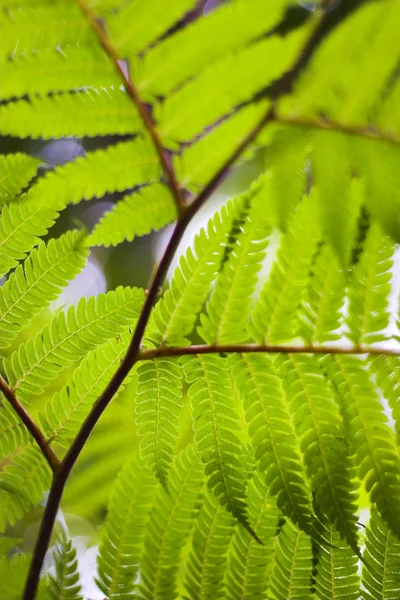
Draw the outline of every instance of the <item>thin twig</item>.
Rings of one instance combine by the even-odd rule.
[[[256,137],[267,123],[274,119],[274,111],[272,106],[248,135],[244,139],[194,201],[185,210],[181,210],[178,221],[152,281],[127,352],[106,388],[95,403],[64,458],[53,481],[36,543],[22,600],[33,600],[36,594],[41,570],[50,539],[63,491],[70,472],[97,422],[132,368],[139,359],[140,348],[146,327],[153,307],[157,299],[159,290],[164,280],[182,237],[193,217],[226,176],[230,167]],[[277,87],[275,99],[287,92],[316,45],[320,29],[324,22],[324,16],[314,28],[303,50],[288,75],[282,78],[282,85]],[[108,42],[97,22],[82,0],[78,1],[94,27],[101,43],[110,56],[116,66],[120,70],[116,54]],[[143,111],[143,119],[149,120],[147,113],[137,96],[134,86],[126,79],[127,91]],[[167,163],[163,150],[152,125],[149,132],[154,134],[160,149],[160,159],[164,167]]]
[[[39,427],[35,423],[32,418],[16,397],[13,391],[2,376],[0,374],[0,389],[6,398],[35,441],[42,452],[50,467],[54,473],[58,470],[60,463],[58,458],[52,449],[47,443],[46,439]]]
[[[161,357],[177,357],[189,355],[222,353],[220,354],[237,353],[270,353],[305,354],[320,354],[371,355],[400,356],[400,349],[386,349],[374,347],[341,347],[328,345],[320,346],[307,345],[303,346],[252,344],[225,344],[223,345],[194,345],[187,347],[163,347],[147,350],[143,350],[139,353],[138,360],[150,360]]]
[[[116,71],[121,79],[127,93],[137,108],[144,125],[148,132],[152,140],[169,185],[172,192],[179,216],[185,209],[180,188],[176,178],[167,153],[154,126],[150,115],[145,104],[142,101],[136,87],[132,81],[121,66],[121,62],[115,50],[109,41],[101,25],[84,0],[77,0],[78,3],[96,35],[100,44],[106,52]]]

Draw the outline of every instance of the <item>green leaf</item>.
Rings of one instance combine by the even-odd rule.
[[[96,580],[98,586],[109,600],[117,600],[132,597],[134,587],[139,567],[140,551],[145,532],[145,528],[148,518],[155,487],[155,480],[153,475],[135,455],[124,466],[118,477],[112,492],[109,507],[105,528],[102,535],[97,561],[98,576]]]
[[[391,416],[394,422],[394,426],[396,434],[396,440],[397,446],[400,446],[400,405],[399,398],[400,376],[400,357],[380,356],[371,357],[369,363],[373,374],[375,375],[378,386],[388,403],[391,410]]]
[[[50,576],[49,587],[50,597],[53,600],[83,600],[81,593],[81,589],[76,548],[75,550],[71,540],[64,534],[60,536],[54,553],[55,569],[55,576]]]
[[[104,215],[94,229],[88,240],[88,244],[96,246],[102,245],[107,246],[116,246],[126,240],[133,241],[136,236],[142,236],[162,228],[176,219],[176,204],[170,191],[165,185],[155,184],[151,186],[144,187],[133,194],[127,196],[116,204],[113,209]]]
[[[27,445],[30,441],[29,434],[25,426],[13,410],[4,396],[1,394],[0,409],[0,459],[16,451],[19,446]]]
[[[41,161],[26,154],[19,153],[9,154],[0,157],[0,204],[6,204],[15,199],[28,184],[35,175],[38,167]]]
[[[49,305],[51,301],[56,299],[62,288],[81,271],[85,264],[87,253],[84,241],[87,233],[78,231],[69,231],[57,240],[53,239],[46,245],[43,241],[38,248],[33,250],[22,266],[20,264],[0,290],[0,347],[6,348],[17,335],[41,309]]]

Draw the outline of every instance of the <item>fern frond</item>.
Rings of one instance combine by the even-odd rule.
[[[43,308],[49,305],[52,300],[56,299],[60,291],[84,266],[87,254],[87,250],[84,243],[86,232],[70,231],[56,240],[52,239],[47,245],[43,242],[39,245],[38,249],[34,249],[21,267],[21,264],[0,289],[0,348],[6,348],[22,328]]]
[[[18,553],[10,557],[0,557],[0,597],[9,600],[19,600],[22,596],[24,583],[27,575],[31,558],[29,554]],[[47,585],[47,578],[43,577],[39,585],[39,589],[36,598],[39,600],[49,600]]]
[[[289,226],[287,233],[282,237],[276,260],[254,309],[250,331],[256,341],[260,343],[285,342],[295,337],[297,322],[296,316],[304,291],[319,236],[319,230],[315,213],[315,205],[311,197],[300,204]]]
[[[168,97],[164,103],[155,106],[155,113],[161,138],[167,146],[172,147],[178,142],[191,140],[206,127],[232,111],[234,107],[250,99],[259,91],[276,79],[289,68],[302,45],[308,28],[304,26],[283,38],[276,36],[269,37],[249,46],[213,65],[198,77]]]
[[[228,360],[235,380],[236,387],[242,400],[247,422],[249,423],[249,434],[261,472],[265,475],[271,496],[276,494],[278,507],[304,531],[311,532],[312,527],[311,495],[300,460],[300,454],[297,446],[294,429],[288,411],[281,380],[274,371],[268,356],[259,354],[244,354],[242,355],[231,355]]]
[[[316,597],[320,600],[359,600],[360,596],[360,581],[358,573],[358,564],[359,558],[349,546],[344,545],[338,533],[332,525],[329,525],[323,535],[327,541],[327,545],[322,545],[318,548],[318,552],[315,581]]]
[[[137,59],[133,61],[134,78],[140,91],[157,95],[165,96],[184,81],[202,72],[202,70],[224,56],[236,51],[272,28],[282,16],[287,4],[286,0],[280,0],[267,7],[261,0],[248,0],[244,3],[236,0],[228,4],[219,5],[214,10],[163,40],[148,51],[142,60]]]
[[[246,513],[246,506],[244,501],[246,480],[241,461],[242,451],[237,433],[240,429],[238,417],[234,406],[232,386],[226,366],[221,357],[209,355],[198,356],[183,359],[184,368],[187,381],[190,385],[188,393],[191,400],[196,446],[201,458],[208,481],[208,485],[220,502],[252,535],[256,537],[249,523]]]
[[[187,336],[192,332],[197,317],[207,297],[211,285],[221,264],[226,242],[233,223],[240,213],[241,206],[240,197],[233,201],[229,201],[208,223],[206,232],[203,228],[195,238],[193,251],[190,247],[185,256],[181,256],[179,266],[175,271],[169,288],[157,305],[153,313],[153,321],[146,335],[155,344],[163,344],[184,346],[189,344]]]
[[[149,600],[174,600],[176,596],[176,579],[181,559],[182,550],[189,536],[193,521],[196,517],[200,506],[200,493],[203,480],[202,466],[197,453],[191,445],[185,450],[180,452],[176,457],[169,478],[169,495],[160,485],[147,524],[142,556],[140,562],[140,582],[136,593],[137,597]]]
[[[49,467],[40,450],[35,446],[31,446],[24,449],[15,457],[10,465],[6,466],[0,475],[0,503],[2,509],[0,515],[0,532],[4,531],[8,525],[13,525],[44,498],[44,492],[49,489],[51,481],[51,472]]]
[[[259,473],[255,472],[249,482],[247,489],[247,495],[249,519],[258,537],[263,541],[262,545],[257,543],[246,530],[237,527],[233,536],[228,559],[228,566],[226,574],[227,599],[234,600],[241,598],[250,598],[256,600],[265,598],[269,578],[275,538],[277,532],[279,512],[268,490]]]
[[[365,549],[363,555],[362,582],[362,599],[365,600],[397,600],[400,588],[400,539],[393,534],[382,520],[376,508],[372,508],[370,519],[367,529],[366,542]]]
[[[21,138],[48,139],[73,136],[84,137],[104,136],[108,134],[120,135],[139,132],[142,128],[136,109],[125,92],[120,89],[108,88],[99,89],[87,89],[72,93],[58,94],[42,97],[32,97],[30,101],[24,100],[9,103],[0,107],[0,134]]]
[[[396,438],[397,446],[400,446],[400,405],[399,398],[400,376],[400,361],[399,357],[377,356],[370,359],[369,363],[373,374],[375,375],[378,386],[386,399],[392,412],[391,416],[393,420],[396,433]]]
[[[10,358],[4,360],[4,367],[8,382],[20,399],[27,401],[30,395],[42,393],[51,380],[55,378],[63,369],[80,360],[92,350],[119,334],[138,317],[144,298],[144,292],[139,288],[120,288],[88,299],[82,298],[76,306],[71,306],[68,311],[57,314],[48,325],[33,338],[20,345]]]
[[[394,247],[388,238],[382,234],[380,227],[377,223],[373,223],[368,231],[361,256],[352,274],[349,285],[349,304],[347,320],[348,336],[355,345],[369,344],[386,339],[385,330],[389,323],[389,308],[388,297],[391,290],[392,269],[393,265]]]
[[[312,560],[311,539],[303,532],[292,525],[290,521],[286,521],[282,527],[276,539],[275,547],[274,558],[269,585],[269,592],[275,600],[311,600],[313,596],[311,590],[311,572]]]
[[[201,508],[195,522],[187,562],[185,566],[185,574],[184,581],[185,595],[191,600],[196,600],[200,598],[204,600],[213,600],[221,596],[223,592],[223,576],[227,561],[228,548],[234,531],[235,520],[217,500],[210,490],[205,489]]]
[[[206,314],[200,314],[201,325],[198,329],[199,334],[209,344],[239,343],[248,341],[249,337],[246,328],[250,312],[251,297],[257,283],[257,274],[261,268],[261,263],[265,256],[265,250],[269,241],[267,237],[271,230],[271,226],[265,214],[265,178],[261,177],[243,197],[243,215],[235,225],[233,246],[221,272],[218,276],[215,286],[206,307]]]
[[[212,129],[189,146],[183,149],[182,153],[174,155],[173,162],[176,173],[181,186],[190,190],[199,191],[223,165],[230,155],[233,147],[237,147],[240,143],[266,112],[268,104],[265,100],[245,107],[235,113],[216,127]]]
[[[0,205],[7,204],[20,194],[23,189],[27,186],[36,173],[41,161],[26,154],[19,153],[0,156]],[[0,124],[2,122],[0,116]],[[1,108],[0,113],[1,116]]]
[[[53,224],[59,214],[52,208],[45,209],[38,197],[35,202],[31,202],[32,196],[29,194],[3,208],[0,217],[0,275],[3,276],[7,274],[9,270],[16,266],[19,260],[23,259],[30,250],[40,242],[40,238],[45,235]]]
[[[124,5],[114,18],[109,20],[110,40],[120,56],[124,58],[142,51],[164,33],[176,22],[184,16],[195,4],[195,0],[174,0],[174,3],[170,5],[168,10],[165,10],[165,3],[161,0],[135,0],[134,2]]]
[[[40,196],[45,206],[57,206],[63,208],[69,204],[75,204],[83,200],[102,197],[106,192],[122,191],[129,188],[158,179],[160,172],[158,158],[153,145],[150,140],[144,140],[139,137],[133,140],[124,141],[90,153],[64,165],[49,173],[33,188],[32,193],[36,198]]]
[[[0,88],[0,99],[5,100],[16,97],[42,95],[52,92],[60,91],[77,90],[83,87],[108,88],[112,86],[119,87],[120,83],[112,65],[103,51],[97,45],[90,48],[76,48],[70,47],[63,50],[45,50],[29,56],[20,56],[2,64],[2,76]]]
[[[89,245],[115,246],[126,240],[131,241],[137,236],[142,236],[159,229],[170,223],[176,219],[176,205],[169,189],[161,184],[156,184],[144,187],[133,194],[127,196],[116,204],[111,211],[106,213],[95,227],[88,240]]]
[[[96,580],[100,589],[109,600],[121,600],[132,597],[135,582],[139,567],[140,551],[150,508],[153,498],[155,483],[155,478],[135,454],[124,466],[118,477],[112,492],[105,528],[103,532],[97,560],[97,566],[98,576]]]
[[[25,426],[8,404],[6,400],[2,394],[0,402],[0,460],[20,447],[27,444],[30,440],[28,432]]]
[[[92,405],[103,390],[106,384],[110,380],[126,351],[131,338],[131,331],[127,330],[89,353],[74,372],[72,379],[63,389],[56,393],[46,404],[44,413],[41,417],[42,427],[50,443],[56,443],[67,448],[87,415]],[[124,381],[125,386],[130,379],[130,375]]]
[[[138,379],[136,405],[136,424],[139,425],[138,435],[142,437],[140,445],[141,455],[147,466],[153,470],[157,478],[165,489],[168,489],[168,473],[176,448],[176,443],[179,436],[180,415],[183,407],[182,394],[183,373],[180,363],[175,359],[157,359],[140,364],[137,371]]]
[[[277,360],[287,393],[287,398],[303,456],[303,461],[314,495],[314,501],[320,512],[327,517],[330,522],[335,525],[340,534],[356,552],[358,552],[357,509],[357,484],[354,480],[354,469],[349,455],[345,432],[338,407],[320,368],[318,359],[309,355],[283,355]]]
[[[76,549],[74,547],[71,540],[67,538],[66,534],[63,532],[60,536],[54,553],[55,569],[55,576],[50,575],[49,580],[49,595],[52,600],[83,600],[81,593],[81,589]]]
[[[302,305],[299,328],[299,334],[306,343],[312,345],[338,340],[340,336],[340,330],[343,318],[343,309],[347,279],[345,273],[339,265],[338,258],[330,247],[323,243],[318,250],[314,258]]]
[[[339,404],[346,432],[346,438],[350,445],[350,451],[354,454],[355,462],[358,466],[358,474],[370,495],[371,501],[376,504],[385,521],[395,533],[400,531],[400,463],[393,432],[387,423],[387,418],[377,392],[366,372],[364,362],[353,356],[336,356],[324,356],[323,365],[330,379],[337,391]]]
[[[273,214],[273,221],[282,231],[286,231],[298,204],[306,191],[306,162],[310,134],[303,128],[277,127],[272,135],[272,139],[268,146],[266,160],[269,177],[268,186],[268,203]]]

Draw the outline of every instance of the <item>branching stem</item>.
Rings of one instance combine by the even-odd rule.
[[[0,389],[6,398],[35,441],[42,452],[53,472],[55,472],[59,469],[60,461],[50,446],[47,442],[45,437],[40,429],[26,410],[22,405],[4,378],[0,374]]]

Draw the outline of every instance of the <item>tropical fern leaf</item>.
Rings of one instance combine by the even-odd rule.
[[[16,451],[21,446],[25,445],[30,441],[28,432],[25,426],[8,404],[4,396],[2,394],[0,404],[0,460],[4,457]]]
[[[108,88],[112,86],[118,87],[120,83],[112,65],[103,51],[97,45],[89,48],[75,48],[71,47],[61,50],[54,49],[41,51],[36,55],[19,56],[2,64],[2,76],[0,88],[0,99],[5,100],[26,96],[42,95],[52,92],[72,90],[78,90],[83,87]]]
[[[338,340],[341,334],[340,329],[343,323],[343,310],[347,280],[346,273],[340,266],[338,257],[333,252],[330,246],[322,244],[318,249],[313,262],[303,301],[299,327],[299,334],[307,344],[313,345]]]
[[[354,480],[354,469],[349,454],[345,432],[338,408],[333,395],[327,385],[317,359],[309,355],[283,355],[277,359],[287,392],[289,407],[300,443],[305,468],[310,481],[315,503],[318,509],[336,527],[340,534],[356,552],[358,552],[357,509],[357,484]]]
[[[137,59],[133,61],[133,77],[142,93],[165,96],[186,80],[202,72],[202,70],[219,59],[238,50],[270,29],[280,20],[288,2],[280,0],[267,7],[264,3],[257,0],[249,0],[245,3],[236,0],[228,4],[222,4],[206,15],[176,32],[174,36],[168,36],[148,51],[141,60]],[[182,47],[187,50],[182,53]]]
[[[285,396],[281,381],[274,370],[267,355],[243,354],[241,355],[232,355],[228,358],[249,426],[249,434],[261,472],[265,475],[271,497],[276,494],[278,507],[302,529],[310,533],[312,529],[311,495],[300,460],[300,454],[290,416],[288,412]]]
[[[19,553],[10,557],[6,556],[0,557],[0,597],[9,600],[20,600],[23,592],[23,587],[29,567],[30,555]],[[47,584],[47,578],[43,577],[39,585],[39,589],[37,595],[37,600],[49,600]]]
[[[393,432],[387,423],[387,418],[377,392],[369,378],[363,361],[351,356],[336,356],[324,356],[323,365],[338,395],[338,400],[346,432],[346,436],[358,467],[358,474],[370,495],[371,501],[375,503],[382,516],[395,533],[400,531],[398,502],[400,497],[400,463]]]
[[[36,138],[47,139],[74,136],[104,136],[108,134],[123,135],[137,132],[142,129],[141,122],[135,108],[127,94],[118,88],[85,89],[72,94],[68,93],[42,97],[32,97],[29,102],[25,99],[9,103],[0,107],[0,131],[2,135],[8,135],[21,138]]]
[[[319,236],[319,230],[316,219],[314,202],[309,198],[300,204],[287,232],[282,238],[276,261],[273,265],[268,279],[263,288],[259,299],[255,306],[252,318],[251,333],[255,340],[260,343],[267,342],[271,343],[288,341],[295,336],[297,324],[296,314],[301,301]]]
[[[382,356],[377,356],[372,358],[369,363],[371,367],[371,371],[375,375],[377,383],[380,389],[388,403],[391,410],[391,416],[393,420],[396,433],[396,438],[397,446],[400,446],[400,409],[399,396],[400,374],[400,366],[398,357]]]
[[[6,204],[15,199],[29,183],[35,175],[40,164],[40,160],[23,153],[16,153],[14,154],[8,154],[0,157],[0,205]]]
[[[362,255],[353,271],[349,287],[349,304],[347,322],[348,336],[354,345],[370,344],[387,338],[385,330],[389,323],[389,312],[388,299],[391,287],[394,247],[388,238],[383,235],[378,224],[374,223],[367,234]]]
[[[124,331],[139,314],[144,298],[144,293],[142,289],[118,287],[116,290],[87,299],[83,297],[76,306],[72,306],[65,312],[59,312],[45,328],[32,338],[21,344],[9,359],[5,359],[3,365],[9,383],[20,399],[27,401],[32,394],[41,394],[51,380],[55,378],[63,369],[80,360],[92,350]]]
[[[249,523],[244,500],[245,490],[245,474],[242,468],[241,460],[242,450],[237,433],[240,429],[238,417],[235,410],[231,383],[225,363],[220,357],[211,355],[203,356],[199,356],[182,359],[184,366],[186,378],[190,386],[188,394],[191,400],[193,418],[195,430],[195,442],[208,479],[208,485],[220,502],[251,534],[257,538]]]
[[[31,195],[27,195],[3,208],[0,217],[0,273],[2,277],[18,264],[18,260],[25,258],[26,254],[32,250],[40,241],[41,236],[44,236],[53,224],[59,214],[52,208],[44,209],[38,197],[34,202],[31,202]]]
[[[290,523],[290,521],[286,521],[283,525],[276,539],[274,554],[274,558],[269,585],[269,593],[274,600],[311,600],[313,597],[311,589],[311,562],[312,554],[310,538],[303,532]]]
[[[179,436],[180,415],[183,407],[182,394],[183,373],[180,363],[173,359],[157,359],[140,364],[138,368],[138,379],[136,403],[136,422],[139,426],[138,435],[143,436],[140,445],[141,454],[146,463],[155,473],[157,478],[165,489],[168,489],[168,473],[176,448],[176,443]]]
[[[191,600],[202,598],[206,600],[212,600],[223,595],[223,576],[227,562],[228,549],[234,530],[235,520],[217,500],[210,490],[205,489],[201,508],[194,525],[188,558],[185,567],[185,576],[184,581],[185,595]]]
[[[228,558],[228,568],[226,574],[227,599],[234,600],[241,598],[264,599],[266,595],[274,547],[274,541],[277,533],[279,512],[270,496],[268,489],[259,474],[255,472],[248,484],[247,491],[247,499],[249,507],[249,519],[255,531],[264,544],[258,544],[250,534],[242,528],[236,528],[233,536]]]
[[[87,251],[84,241],[86,232],[70,231],[56,240],[52,239],[47,245],[43,242],[29,255],[23,266],[19,266],[0,290],[0,347],[6,348],[21,329],[43,308],[49,305],[52,300],[56,299],[60,290],[70,280],[84,267]]]
[[[0,474],[0,501],[2,509],[0,516],[0,532],[4,531],[8,525],[13,525],[27,513],[32,508],[44,499],[44,492],[49,489],[51,481],[51,471],[40,450],[35,445],[24,449],[16,455],[11,464],[4,469]]]
[[[170,190],[162,184],[154,184],[154,185],[142,188],[132,195],[128,195],[114,206],[112,210],[104,215],[96,226],[88,240],[89,245],[115,246],[126,240],[131,241],[137,236],[142,236],[159,229],[170,223],[176,219],[176,205]]]
[[[139,566],[140,550],[153,497],[155,485],[155,478],[149,470],[136,455],[123,466],[112,492],[106,524],[104,529],[97,559],[98,576],[96,581],[100,589],[109,600],[121,600],[132,596]]]
[[[243,217],[237,224],[233,233],[234,243],[230,253],[217,280],[209,302],[207,303],[206,312],[200,315],[201,325],[198,329],[199,334],[209,344],[239,343],[248,341],[248,334],[246,328],[250,313],[251,297],[257,283],[257,277],[269,241],[267,237],[272,229],[265,214],[265,208],[264,177],[260,178],[245,195],[244,199],[241,203],[243,207]]]
[[[190,446],[185,450],[179,453],[176,457],[169,478],[169,494],[160,486],[156,495],[147,526],[142,554],[140,562],[140,581],[136,594],[138,598],[167,600],[176,598],[176,578],[180,563],[182,550],[189,536],[193,520],[197,515],[199,508],[200,495],[203,479],[201,463],[194,447]]]
[[[83,600],[81,593],[81,589],[77,555],[76,550],[73,545],[71,540],[64,533],[60,535],[54,554],[55,568],[55,576],[49,576],[49,595],[52,600]]]
[[[253,44],[222,60],[203,72],[200,76],[169,96],[163,104],[156,106],[155,116],[158,122],[160,134],[165,144],[172,147],[179,141],[189,141],[202,132],[205,127],[215,122],[223,116],[230,113],[236,106],[251,99],[254,95],[280,76],[289,68],[302,45],[309,28],[305,27],[297,30],[286,37],[272,36]]]
[[[319,548],[316,570],[315,583],[315,591],[316,597],[320,600],[359,600],[360,596],[360,582],[358,572],[358,558],[350,547],[344,544],[338,533],[333,526],[328,526],[327,531],[323,535],[327,541],[327,545],[321,545]]]
[[[400,588],[400,540],[388,528],[381,518],[376,508],[373,507],[367,531],[366,540],[366,544],[363,556],[364,561],[362,571],[362,596],[363,600],[377,600],[383,598],[390,600],[394,600],[398,597]]]
[[[155,344],[182,345],[188,345],[189,341],[187,337],[192,331],[197,317],[206,299],[211,285],[216,275],[221,263],[224,251],[224,245],[227,241],[233,223],[240,213],[241,205],[241,198],[237,198],[224,206],[208,223],[206,232],[203,228],[194,240],[194,249],[189,248],[186,253],[180,260],[180,265],[175,271],[169,288],[157,305],[153,315],[153,321],[146,336]]]

